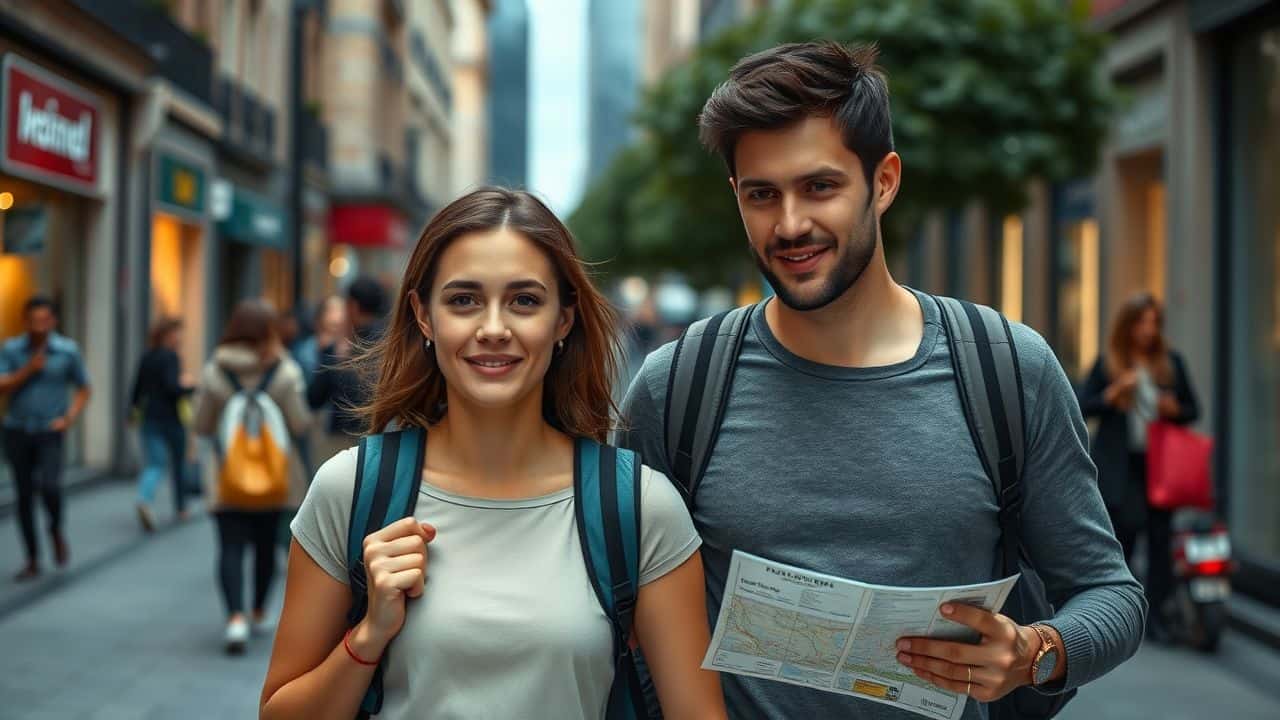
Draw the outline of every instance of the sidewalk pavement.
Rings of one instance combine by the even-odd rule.
[[[145,543],[149,537],[141,530],[135,509],[136,486],[132,478],[111,478],[86,486],[75,488],[64,497],[63,531],[70,548],[71,560],[66,568],[57,569],[52,558],[52,549],[45,526],[46,517],[42,506],[37,506],[38,539],[42,574],[37,580],[15,583],[11,578],[26,563],[16,512],[0,514],[0,619],[37,599],[117,561]],[[159,526],[155,535],[164,535],[174,527],[174,515],[168,485],[161,487],[155,507]],[[187,503],[194,516],[202,512],[201,503],[197,500]]]

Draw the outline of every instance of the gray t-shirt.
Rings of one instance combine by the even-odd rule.
[[[419,718],[470,720],[517,718],[554,720],[603,718],[613,674],[611,629],[587,575],[576,526],[572,487],[541,497],[519,500],[494,500],[463,497],[423,483],[414,516],[435,526],[438,533],[428,550],[428,579],[423,597],[409,601],[405,625],[387,652],[382,719]],[[346,541],[357,454],[349,449],[322,465],[291,527],[300,546],[333,578],[347,584]],[[700,544],[680,495],[665,477],[645,467],[641,479],[641,586],[654,581],[684,563]]]
[[[936,302],[919,294],[925,318],[923,339],[914,358],[886,367],[852,368],[821,365],[798,357],[780,344],[757,309],[745,334],[721,432],[696,497],[693,521],[701,533],[712,622],[718,614],[732,551],[737,549],[785,563],[872,583],[916,587],[978,583],[998,576],[998,503],[970,436],[954,380],[949,350]],[[1046,582],[1058,614],[1050,623],[1063,635],[1068,657],[1067,687],[1075,687],[1105,673],[1136,651],[1140,641],[1145,607],[1141,589],[1128,570],[1098,492],[1084,424],[1070,383],[1042,337],[1017,323],[1013,330],[1025,391],[1027,423],[1023,539],[1034,565]],[[892,707],[776,682],[725,674],[721,676],[732,718],[863,718],[869,720],[916,717]],[[626,396],[620,444],[639,451],[647,464],[667,471],[661,426],[673,344],[652,353]],[[964,718],[984,718],[986,709],[971,701]]]

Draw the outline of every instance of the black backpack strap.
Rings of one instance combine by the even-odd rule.
[[[236,374],[224,366],[218,365],[219,368],[230,385],[234,394],[243,391],[243,386]]]
[[[1019,557],[1023,554],[1020,527],[1023,495],[1022,472],[1025,459],[1025,412],[1020,369],[1017,360],[1016,349],[1007,320],[996,310],[953,298],[935,297],[939,305],[950,347],[953,366],[967,422],[978,453],[998,499],[1003,571],[1007,576],[1019,571]]]
[[[614,640],[615,674],[607,703],[606,720],[638,720],[647,716],[642,689],[636,667],[636,656],[631,647],[635,606],[639,589],[640,543],[641,464],[635,453],[580,438],[576,444],[574,479],[576,523],[588,575],[601,606],[610,621]]]
[[[281,364],[279,360],[268,366],[264,371],[263,376],[259,382],[256,391],[265,393]]]
[[[424,430],[416,427],[362,438],[359,442],[357,464],[347,542],[347,560],[351,605],[347,620],[348,627],[356,627],[367,611],[367,594],[366,575],[363,560],[363,541],[366,536],[414,513],[425,455],[426,435]],[[383,696],[382,687],[384,663],[379,663],[357,717],[363,718],[380,713]]]
[[[664,427],[668,466],[688,505],[692,508],[698,487],[716,442],[727,403],[741,345],[748,321],[756,305],[737,308],[691,324],[679,338],[671,363],[664,410]]]

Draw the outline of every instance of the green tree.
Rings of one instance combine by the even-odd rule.
[[[1105,37],[1087,27],[1087,2],[1052,0],[794,0],[755,16],[713,38],[646,92],[635,117],[643,139],[617,157],[612,166],[591,186],[570,222],[591,259],[614,261],[605,266],[640,272],[668,267],[686,270],[697,283],[728,280],[750,267],[743,233],[723,162],[698,144],[696,118],[705,100],[742,56],[782,43],[826,39],[849,43],[876,42],[890,79],[896,149],[904,158],[903,189],[884,223],[888,243],[911,231],[928,208],[957,208],[977,199],[999,213],[1023,207],[1030,179],[1066,180],[1092,172],[1116,100],[1100,64]]]

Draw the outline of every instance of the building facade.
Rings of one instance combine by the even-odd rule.
[[[488,30],[490,43],[489,160],[489,177],[494,183],[523,188],[528,184],[529,128],[530,106],[529,88],[531,67],[529,13],[526,0],[494,0]]]
[[[635,128],[631,120],[638,101],[640,85],[640,39],[636,32],[641,16],[641,8],[636,0],[591,0],[588,5],[588,153],[586,181],[590,183],[608,168],[615,155],[635,138]]]
[[[486,183],[489,177],[489,147],[490,59],[489,16],[493,6],[490,0],[452,0],[456,24],[452,39],[454,100],[453,121],[454,147],[449,196],[445,201]]]
[[[116,339],[127,332],[131,312],[130,289],[147,280],[127,273],[128,237],[136,231],[135,200],[142,187],[145,161],[132,131],[141,115],[154,60],[126,39],[103,31],[98,21],[71,2],[27,3],[9,0],[0,3],[0,65],[3,109],[0,146],[0,335],[7,337],[24,332],[23,305],[33,294],[47,295],[58,305],[61,332],[80,344],[95,396],[66,443],[66,459],[74,479],[81,468],[109,468],[118,458],[120,397],[116,389],[129,359]],[[13,495],[6,468],[0,470],[0,501]]]

